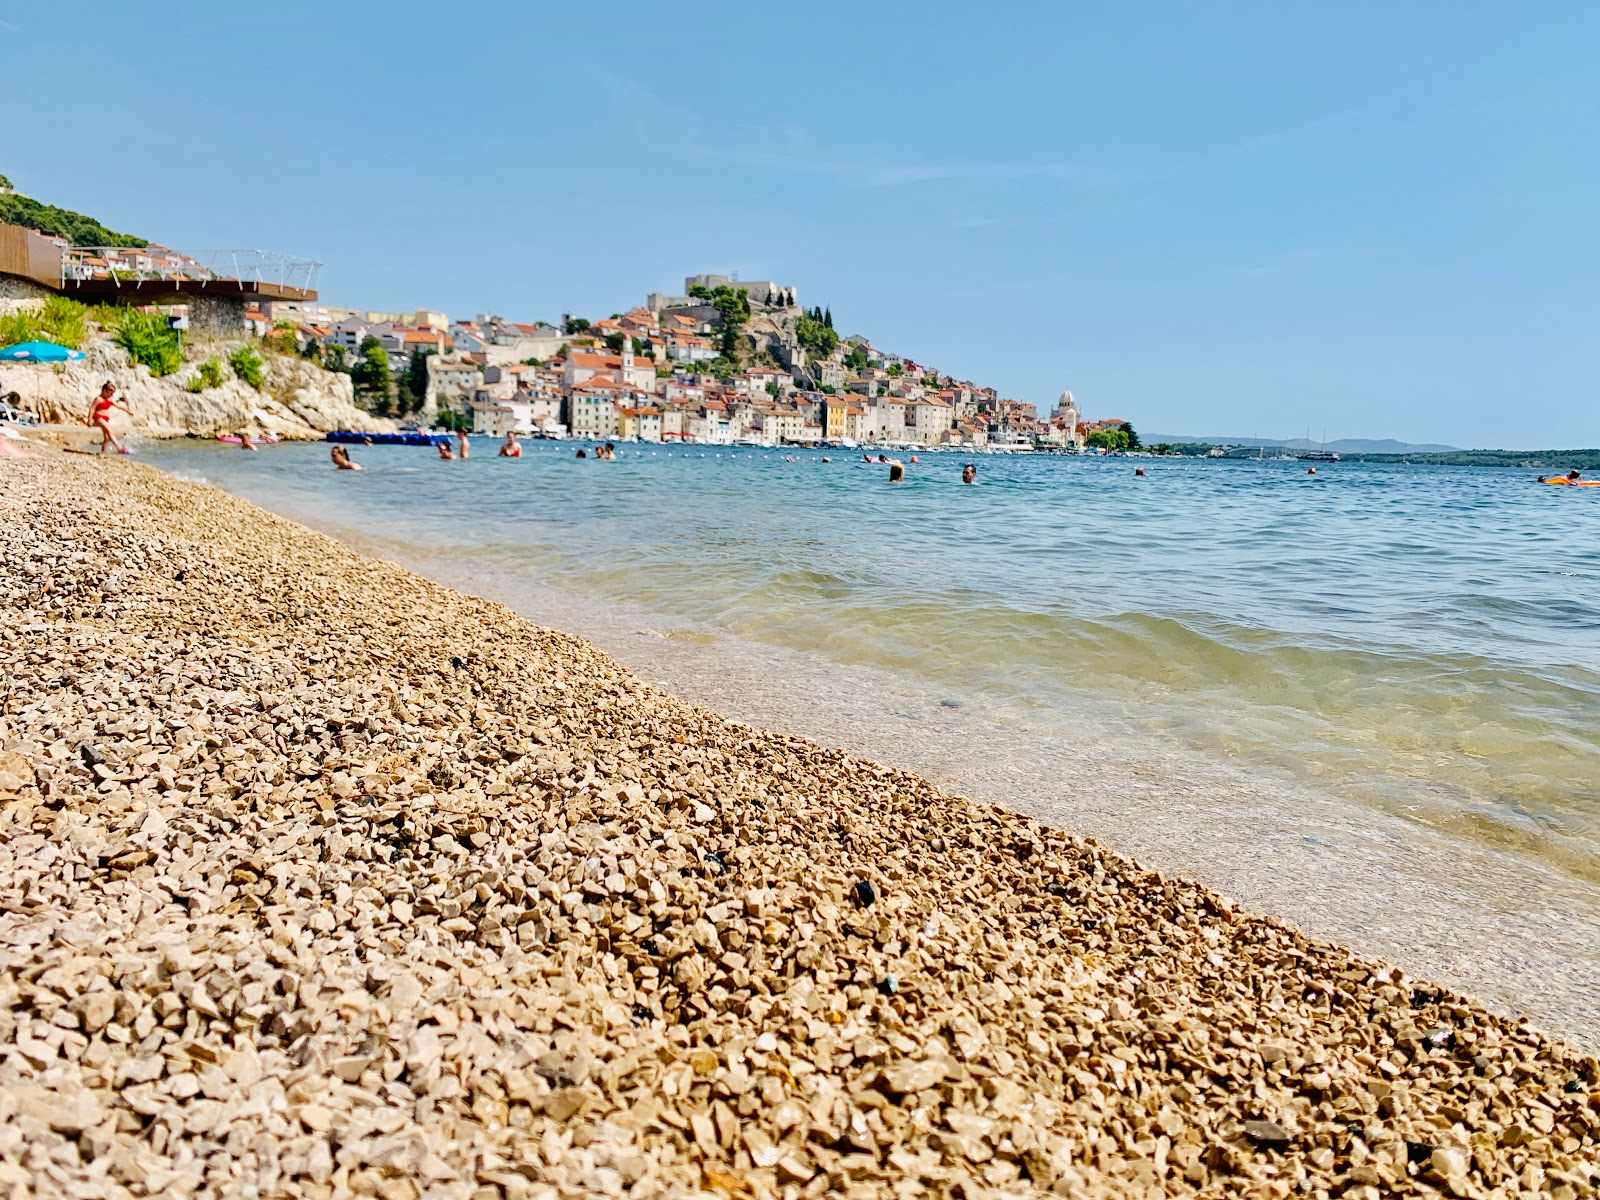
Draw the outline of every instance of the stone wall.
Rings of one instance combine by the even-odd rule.
[[[7,274],[0,274],[0,300],[41,300],[53,294],[51,290],[30,280]]]
[[[198,294],[184,298],[189,307],[190,329],[196,333],[217,337],[234,338],[246,336],[246,327],[244,319],[245,303],[242,299]]]

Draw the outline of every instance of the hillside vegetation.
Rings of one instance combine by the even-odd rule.
[[[146,239],[108,229],[96,219],[74,211],[43,203],[14,191],[10,180],[0,174],[0,222],[24,227],[67,239],[75,246],[96,246],[142,247],[148,244]]]

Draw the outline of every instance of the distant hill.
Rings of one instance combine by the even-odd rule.
[[[1305,439],[1281,439],[1235,436],[1184,436],[1161,434],[1141,434],[1141,441],[1148,446],[1163,443],[1194,443],[1215,445],[1280,447],[1295,450],[1325,450],[1338,453],[1369,454],[1448,453],[1459,449],[1449,445],[1429,443],[1409,444],[1393,439],[1336,439],[1325,444]]]
[[[144,247],[148,244],[146,239],[108,229],[95,219],[80,213],[45,204],[14,190],[10,180],[0,174],[0,223],[24,227],[67,239],[75,246],[92,246]]]

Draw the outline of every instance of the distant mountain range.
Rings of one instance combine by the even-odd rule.
[[[1198,443],[1233,446],[1260,446],[1299,450],[1310,450],[1357,454],[1445,453],[1457,451],[1458,447],[1432,443],[1406,443],[1393,439],[1339,439],[1321,443],[1304,439],[1281,439],[1235,436],[1196,436],[1140,433],[1140,441],[1146,445],[1155,445],[1161,443]]]

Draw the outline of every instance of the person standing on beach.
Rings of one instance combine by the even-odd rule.
[[[459,459],[466,460],[469,456],[469,445],[467,432],[464,430],[458,430],[456,435],[459,443]]]
[[[129,450],[115,438],[110,425],[111,414],[114,409],[120,409],[131,417],[133,415],[130,409],[113,399],[117,388],[109,381],[105,381],[99,394],[93,402],[86,424],[98,427],[102,433],[101,454],[105,453],[108,447],[114,448],[117,453],[127,455]]]

